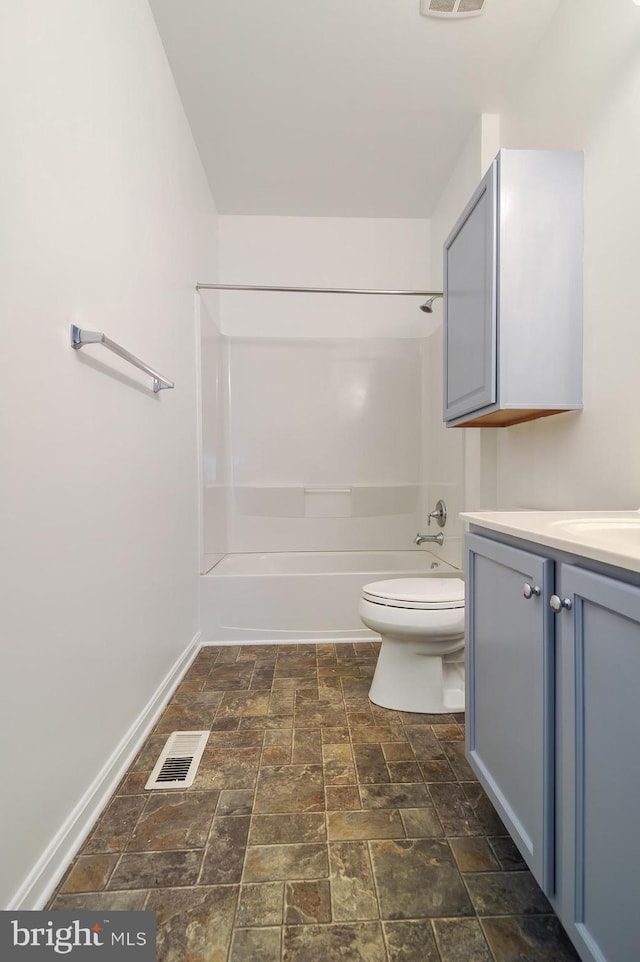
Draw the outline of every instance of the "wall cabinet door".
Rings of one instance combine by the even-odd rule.
[[[554,565],[543,557],[476,535],[467,535],[466,731],[469,761],[539,884],[548,895],[554,890],[554,677],[553,616],[546,600],[550,597]]]
[[[496,299],[497,267],[496,227],[497,209],[497,164],[493,163],[475,192],[445,245],[444,270],[444,285],[446,293],[444,340],[444,420],[449,421],[492,404],[496,401]]]
[[[558,597],[569,600],[572,609],[562,609],[556,619],[558,646],[558,914],[583,959],[595,962],[627,962],[640,957],[640,836],[638,830],[638,809],[640,802],[640,751],[638,707],[640,703],[640,589],[571,565],[562,564],[556,586]]]

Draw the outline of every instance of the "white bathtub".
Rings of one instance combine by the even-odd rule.
[[[358,612],[361,589],[366,583],[397,577],[461,577],[460,571],[424,549],[404,551],[287,552],[226,555],[200,579],[202,642],[291,643],[297,641],[347,641],[370,640],[378,637],[361,623]]]

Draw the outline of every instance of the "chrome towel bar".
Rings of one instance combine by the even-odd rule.
[[[103,345],[111,351],[152,377],[154,394],[164,389],[171,389],[175,387],[174,383],[160,374],[144,362],[109,338],[104,333],[84,330],[72,324],[71,329],[71,348],[78,350],[88,344],[98,343]]]

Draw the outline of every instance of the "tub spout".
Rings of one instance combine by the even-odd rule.
[[[444,536],[443,532],[439,532],[438,534],[434,535],[423,535],[419,533],[416,536],[414,540],[414,544],[419,545],[425,542],[434,542],[442,546],[444,542]]]

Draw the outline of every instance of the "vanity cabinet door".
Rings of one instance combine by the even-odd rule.
[[[640,724],[638,714],[640,702],[640,588],[563,563],[556,587],[559,600],[567,599],[571,607],[561,609],[556,617],[558,689],[558,914],[585,962],[629,962],[640,957],[640,846],[638,824],[640,797]]]
[[[554,774],[554,680],[553,615],[547,601],[551,593],[554,564],[541,556],[498,543],[482,536],[470,534],[466,538],[467,575],[466,624],[466,711],[467,755],[472,767],[545,894],[554,891],[554,826],[553,822]]]

